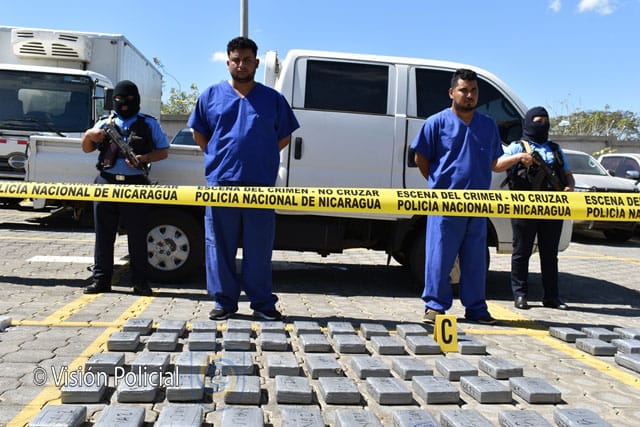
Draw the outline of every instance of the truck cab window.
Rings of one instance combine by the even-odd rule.
[[[522,134],[521,116],[511,102],[491,84],[479,77],[479,98],[476,110],[492,117],[498,124],[502,142],[508,142],[519,139]],[[452,70],[418,69],[416,71],[416,105],[418,118],[425,118],[450,106],[451,101],[448,95],[452,72]]]
[[[94,98],[95,98],[95,106],[96,110],[94,114],[94,117],[98,118],[104,115],[109,113],[109,111],[105,109],[105,97],[106,95],[104,87],[100,86],[96,86]]]
[[[91,87],[91,81],[88,77],[63,74],[52,72],[35,72],[28,70],[1,70],[0,75],[0,90],[4,107],[0,108],[0,119],[11,119],[11,123],[4,123],[4,129],[36,132],[82,132],[88,127],[90,119]]]
[[[448,95],[448,89],[450,86],[452,72],[448,70],[416,69],[416,85],[417,117],[423,119],[428,117],[450,106],[451,100]]]
[[[18,99],[17,91],[11,89],[7,90],[3,89],[0,89],[0,120],[10,120],[10,119],[22,117],[23,113],[24,114],[22,101]]]
[[[484,80],[479,79],[479,88],[480,94],[477,109],[480,112],[492,117],[497,123],[499,128],[501,140],[505,143],[520,139],[522,135],[522,118],[511,102],[491,84]]]
[[[389,78],[389,67],[384,65],[328,61],[308,60],[307,65],[304,108],[310,109],[377,114],[387,114]]]

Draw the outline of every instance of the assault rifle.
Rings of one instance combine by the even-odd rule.
[[[105,132],[107,139],[115,143],[128,161],[132,165],[137,169],[142,170],[145,176],[148,176],[149,170],[149,165],[139,161],[132,149],[123,139],[115,125],[109,122],[104,125],[103,130]],[[131,133],[130,138],[135,138],[135,134]]]
[[[545,178],[549,182],[554,190],[559,191],[563,191],[565,187],[559,178],[544,160],[539,153],[535,151],[531,151],[530,154],[537,165],[540,169],[533,184],[533,188],[542,188],[542,182]]]

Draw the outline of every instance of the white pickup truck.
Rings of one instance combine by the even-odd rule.
[[[274,52],[268,52],[264,60],[265,74],[264,83],[284,93],[302,126],[293,134],[290,146],[281,152],[277,185],[285,187],[423,188],[427,185],[414,163],[409,146],[426,117],[450,105],[448,93],[452,71],[462,67],[475,69],[479,76],[480,96],[478,110],[495,118],[499,125],[503,142],[520,138],[524,105],[499,79],[487,71],[461,64],[429,60],[329,52],[293,50],[281,63]],[[365,248],[384,251],[400,263],[409,267],[417,278],[424,275],[424,243],[425,217],[406,215],[278,211],[275,249],[317,252],[322,255],[341,252],[348,248]],[[157,281],[177,281],[203,262],[203,208],[187,206],[154,206],[149,232],[149,261],[153,278]],[[30,139],[26,181],[90,183],[96,174],[94,156],[82,153],[79,141],[69,138],[35,136]],[[204,185],[203,157],[198,147],[172,146],[167,159],[152,166],[151,178],[162,185]],[[511,251],[511,230],[508,218],[490,218],[488,222],[488,245],[503,253]],[[571,225],[566,221],[560,248],[565,249],[570,242]],[[498,189],[504,175],[494,175],[493,188]],[[79,210],[88,206],[75,205]]]

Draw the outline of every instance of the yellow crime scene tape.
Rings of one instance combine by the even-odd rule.
[[[548,218],[574,220],[640,221],[640,193],[554,192],[471,190],[337,188],[275,187],[220,187],[198,186],[136,185],[46,183],[4,181],[0,183],[0,197],[89,201],[104,201],[179,205],[270,208],[281,210],[320,212],[360,212],[385,214],[536,218]]]

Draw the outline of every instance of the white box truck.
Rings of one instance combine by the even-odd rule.
[[[159,118],[161,104],[162,74],[122,35],[80,32],[0,26],[0,179],[23,180],[28,140],[32,135],[54,135],[70,137],[78,137],[95,122],[96,118],[104,114],[105,96],[119,80],[126,79],[134,81],[141,91],[141,111]]]
[[[413,161],[410,145],[426,117],[449,106],[448,90],[453,70],[463,67],[472,68],[478,73],[480,93],[477,110],[494,118],[499,125],[502,141],[508,142],[521,137],[524,105],[501,80],[487,71],[461,64],[423,59],[317,51],[292,50],[281,63],[274,52],[269,52],[264,59],[265,83],[281,92],[290,103],[301,125],[292,135],[292,142],[281,154],[277,187],[407,188],[406,194],[411,197],[413,189],[426,189],[426,182]],[[316,252],[325,256],[351,248],[365,248],[384,251],[400,263],[410,268],[419,282],[424,273],[425,230],[426,216],[406,214],[369,214],[361,212],[320,212],[278,211],[274,249]],[[148,243],[150,273],[154,281],[172,281],[180,279],[202,264],[204,256],[203,207],[168,205],[152,205]],[[91,183],[96,173],[94,157],[83,153],[77,140],[41,136],[31,139],[26,181]],[[197,146],[172,146],[167,159],[152,166],[150,180],[166,185],[205,185],[202,151]],[[488,218],[488,245],[503,254],[511,251],[512,235],[509,218]],[[571,221],[565,221],[560,248],[567,249],[571,236]],[[500,189],[503,173],[493,175],[492,189]]]

